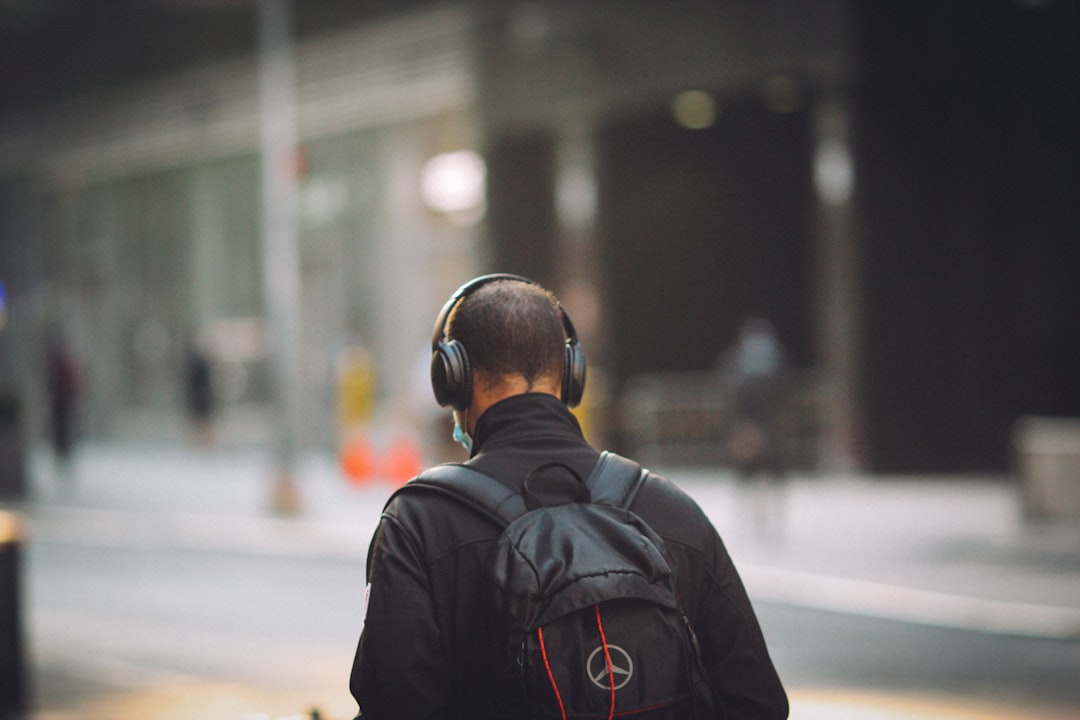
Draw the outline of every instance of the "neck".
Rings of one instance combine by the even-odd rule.
[[[475,377],[471,403],[465,416],[467,430],[474,434],[477,421],[489,407],[506,398],[531,392],[538,392],[552,395],[558,398],[561,394],[561,383],[555,378],[545,376],[530,384],[522,375],[503,376],[492,382],[480,377]]]

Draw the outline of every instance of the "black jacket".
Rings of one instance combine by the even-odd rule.
[[[485,646],[488,611],[482,604],[479,589],[484,559],[497,534],[492,525],[452,499],[424,493],[408,493],[395,497],[385,509],[367,557],[368,599],[365,622],[352,670],[350,688],[366,720],[466,718],[476,720],[486,717],[486,678],[477,659],[478,648]],[[714,527],[694,501],[670,482],[653,474],[630,507],[660,535],[674,560],[678,594],[699,638],[707,673],[724,706],[728,720],[787,718],[788,700],[768,653],[760,627],[734,565]],[[555,459],[586,479],[600,456],[584,439],[576,419],[559,399],[543,393],[510,397],[489,408],[477,423],[473,455],[466,464],[519,490],[532,471]],[[555,466],[528,484],[559,494],[571,472]]]

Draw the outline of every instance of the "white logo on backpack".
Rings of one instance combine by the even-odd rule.
[[[615,679],[614,690],[620,689],[629,683],[633,675],[634,669],[633,661],[629,654],[620,646],[608,644],[607,648],[611,658],[611,676]],[[600,688],[607,690],[612,688],[612,681],[609,677],[606,657],[604,653],[604,648],[602,644],[592,651],[587,660],[586,665],[588,674],[591,681]]]

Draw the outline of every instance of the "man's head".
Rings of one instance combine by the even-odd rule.
[[[479,277],[462,286],[445,305],[435,325],[432,344],[433,353],[431,371],[433,390],[440,405],[466,411],[472,403],[477,386],[489,393],[508,395],[531,391],[551,392],[560,396],[571,408],[580,401],[584,385],[585,363],[571,321],[553,295],[534,282],[519,276],[499,274]]]

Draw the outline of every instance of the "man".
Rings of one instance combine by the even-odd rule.
[[[748,511],[740,514],[752,522],[753,529],[762,539],[777,538],[783,530],[785,455],[784,413],[790,379],[787,356],[769,319],[755,316],[743,323],[736,345],[721,355],[718,369],[732,401],[732,422],[728,440],[730,456],[742,491],[748,504]]]
[[[489,521],[446,496],[416,492],[398,494],[386,507],[369,551],[367,613],[349,685],[365,720],[392,718],[488,718],[492,681],[481,651],[490,644],[491,610],[483,601],[485,559],[500,532]],[[448,301],[436,323],[433,341],[432,382],[438,404],[454,408],[455,436],[471,453],[466,465],[522,493],[527,480],[531,491],[556,497],[567,492],[566,477],[588,478],[601,454],[587,443],[569,407],[579,402],[584,385],[584,358],[568,316],[550,292],[519,276],[492,275],[467,283]],[[661,537],[673,561],[676,590],[699,641],[705,672],[728,720],[786,718],[787,697],[771,661],[757,619],[730,557],[711,523],[689,497],[666,480],[651,474],[630,508]]]

